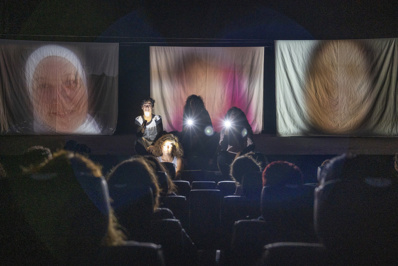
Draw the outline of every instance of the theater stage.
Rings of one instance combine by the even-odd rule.
[[[398,138],[394,137],[293,137],[279,137],[272,135],[258,134],[253,136],[256,146],[256,150],[267,155],[333,155],[347,152],[351,152],[359,154],[395,154],[398,150]],[[0,137],[0,155],[15,155],[20,154],[29,147],[35,145],[42,145],[48,147],[53,151],[63,148],[67,141],[73,140],[80,144],[86,144],[91,150],[91,154],[98,155],[134,155],[134,149],[135,135],[131,134],[126,134],[122,135],[102,136],[90,136],[86,135],[72,136],[12,136],[6,135]]]

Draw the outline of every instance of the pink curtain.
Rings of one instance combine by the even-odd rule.
[[[230,48],[218,47],[214,48],[206,47],[150,47],[151,87],[151,96],[156,100],[155,113],[161,115],[163,119],[163,124],[166,131],[181,131],[182,125],[183,108],[187,97],[193,94],[199,95],[203,98],[206,108],[210,114],[215,131],[219,132],[222,127],[221,121],[229,108],[235,106],[244,111],[252,128],[254,133],[260,133],[263,128],[263,87],[264,47],[248,47]]]

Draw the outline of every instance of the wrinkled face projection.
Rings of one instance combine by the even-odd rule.
[[[352,132],[358,128],[364,120],[369,111],[370,105],[369,97],[371,90],[370,67],[366,55],[365,50],[359,42],[349,40],[347,41],[329,41],[322,44],[319,48],[318,52],[311,63],[307,87],[307,96],[308,114],[313,125],[319,129],[326,133],[339,134],[343,134]]]
[[[53,130],[60,133],[73,133],[85,120],[88,110],[88,100],[87,89],[83,82],[74,65],[65,58],[56,56],[50,56],[42,60],[36,67],[33,78],[33,105],[35,118],[40,120]]]

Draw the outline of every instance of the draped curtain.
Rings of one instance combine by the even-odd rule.
[[[162,47],[154,46],[150,48],[151,97],[155,99],[155,113],[161,115],[163,119],[163,125],[166,131],[182,131],[182,124],[183,108],[187,97],[193,94],[201,96],[211,117],[214,129],[218,132],[222,129],[222,120],[229,108],[235,106],[241,109],[246,115],[254,133],[260,133],[263,128],[263,87],[264,47],[241,47],[237,48],[223,47]]]
[[[398,88],[397,84],[398,74],[398,39],[371,39],[369,40],[339,40],[317,41],[276,41],[275,45],[276,55],[276,91],[277,133],[282,136],[320,135],[343,136],[394,136],[398,134]]]
[[[88,95],[86,96],[88,116],[92,120],[89,122],[95,121],[96,127],[100,130],[93,134],[102,134],[109,135],[113,134],[116,128],[118,111],[118,61],[119,45],[115,43],[75,43],[71,42],[65,43],[59,42],[55,43],[34,41],[0,40],[0,134],[41,134],[43,133],[33,131],[32,126],[35,122],[32,93],[29,93],[27,77],[27,61],[30,55],[42,47],[56,46],[64,48],[74,54],[77,58],[73,64],[75,67],[81,65],[82,69],[79,74],[85,76],[85,85]],[[92,127],[92,123],[87,123],[80,132],[83,134],[85,129]],[[59,134],[54,130],[49,130],[44,134]],[[36,75],[33,68],[32,76],[34,80]],[[36,99],[43,100],[43,105],[48,104],[44,99]],[[79,98],[74,100],[79,103]],[[41,62],[35,62],[37,66]],[[87,134],[92,134],[92,130]],[[14,131],[15,127],[19,129]]]

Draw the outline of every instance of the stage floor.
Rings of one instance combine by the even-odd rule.
[[[359,154],[394,154],[398,152],[398,138],[388,137],[352,137],[348,138],[344,137],[280,137],[262,134],[258,134],[253,136],[256,146],[256,151],[261,152],[267,155],[333,155],[347,152],[351,152]],[[42,145],[48,147],[53,151],[63,148],[68,140],[73,140],[80,144],[85,144],[90,148],[92,154],[101,155],[134,155],[134,151],[135,135],[130,134],[124,135],[98,136],[78,135],[80,136],[12,136],[8,135],[0,136],[0,155],[15,155],[20,154],[28,148],[34,145]]]

